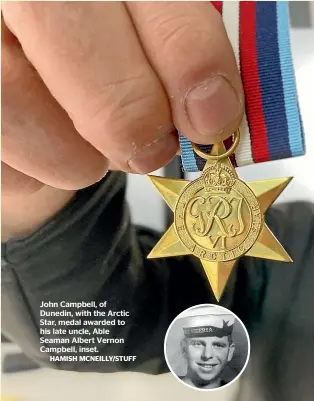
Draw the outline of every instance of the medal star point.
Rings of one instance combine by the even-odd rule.
[[[166,232],[152,250],[147,257],[148,259],[156,258],[188,255],[192,253],[187,248],[182,243],[177,235],[173,223]]]
[[[215,298],[219,301],[222,295],[227,282],[235,264],[237,260],[233,260],[225,262],[214,262],[206,261],[201,259],[201,263],[203,267],[214,294]]]
[[[285,262],[292,262],[291,258],[267,226],[263,219],[262,229],[255,243],[243,256],[255,257]],[[264,214],[290,182],[292,177],[255,181],[245,183],[254,193],[259,203],[261,212],[264,216]],[[217,301],[220,300],[237,259],[226,261],[209,261],[199,258]],[[156,258],[189,255],[194,255],[181,241],[173,223],[152,250],[147,258]],[[153,176],[148,176],[151,181],[168,205],[173,212],[178,199],[183,191],[190,181]],[[218,155],[226,152],[223,143],[214,145],[211,151],[210,155]],[[220,163],[231,169],[235,177],[238,177],[229,157],[220,161]],[[203,173],[209,167],[213,165],[213,162],[208,160],[204,168]]]
[[[271,260],[275,260],[285,262],[294,262],[289,255],[273,234],[265,223],[264,224],[262,230],[259,236],[257,241],[249,251],[244,255],[246,256],[257,257]]]
[[[177,179],[171,179],[163,177],[157,176],[147,176],[153,184],[161,195],[172,211],[173,211],[179,195],[185,187],[185,186],[189,184],[189,181]]]
[[[284,178],[279,178],[249,182],[246,183],[253,191],[259,202],[261,211],[264,214],[267,210],[291,181],[293,177],[282,177]]]

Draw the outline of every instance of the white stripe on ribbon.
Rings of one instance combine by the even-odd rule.
[[[226,31],[233,49],[235,56],[238,68],[240,70],[239,36],[240,14],[240,1],[223,1],[222,10],[222,16]],[[251,147],[251,142],[247,118],[245,113],[242,123],[241,128],[241,133],[240,142],[235,152],[235,157],[237,165],[240,166],[251,164],[254,164]]]

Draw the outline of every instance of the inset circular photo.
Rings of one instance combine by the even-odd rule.
[[[165,336],[164,348],[165,358],[169,368],[174,376],[182,383],[194,389],[205,391],[214,391],[229,385],[240,377],[244,371],[249,360],[250,352],[250,341],[248,333],[242,321],[231,311],[218,305],[208,304],[201,304],[188,309],[179,314],[170,325]]]

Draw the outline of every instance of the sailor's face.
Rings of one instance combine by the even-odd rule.
[[[189,338],[187,341],[186,352],[186,356],[190,372],[200,381],[209,382],[216,380],[221,374],[227,363],[232,358],[234,346],[229,344],[229,341],[227,336],[221,338],[217,337],[201,337]]]

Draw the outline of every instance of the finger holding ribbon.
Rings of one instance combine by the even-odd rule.
[[[243,95],[240,77],[232,50],[219,14],[210,2],[183,3],[171,2],[34,2],[8,2],[3,4],[4,28],[7,34],[3,36],[2,107],[3,115],[2,161],[6,164],[2,174],[10,174],[10,179],[3,178],[4,190],[12,196],[17,193],[38,190],[41,183],[58,188],[72,190],[83,188],[99,180],[110,166],[123,171],[144,174],[164,166],[175,156],[179,147],[177,129],[181,131],[193,142],[207,144],[226,138],[239,125],[243,112]]]

